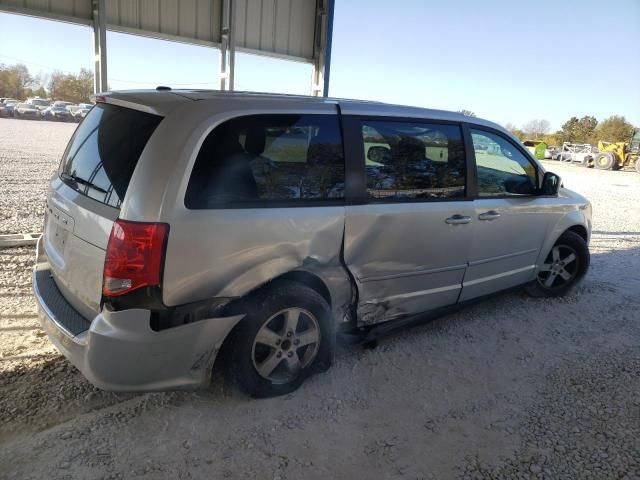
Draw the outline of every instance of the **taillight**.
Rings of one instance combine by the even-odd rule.
[[[169,230],[169,225],[162,223],[148,223],[127,221],[118,219],[114,222],[107,247],[104,267],[102,292],[104,297],[113,297],[120,296],[141,288],[160,285],[164,260],[165,247]]]

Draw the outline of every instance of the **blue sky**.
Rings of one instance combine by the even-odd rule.
[[[640,0],[538,0],[534,3],[503,0],[440,2],[422,0],[395,2],[384,0],[336,0],[330,91],[331,96],[368,99],[451,110],[470,109],[482,117],[502,123],[510,122],[519,126],[534,118],[548,118],[554,130],[571,116],[593,115],[600,120],[614,114],[624,115],[637,126],[640,122]],[[108,33],[109,83],[112,89],[153,87],[161,85],[207,88],[217,87],[218,50],[113,33]],[[81,67],[92,68],[93,43],[89,28],[0,13],[0,64],[25,63],[33,73],[49,73],[53,68],[76,73]],[[311,71],[310,65],[236,54],[236,89],[305,94],[309,92]]]

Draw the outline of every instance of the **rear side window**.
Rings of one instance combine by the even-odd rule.
[[[420,200],[465,197],[465,157],[460,126],[455,125],[432,123],[389,121],[362,121],[362,132],[367,178],[367,191],[369,198],[384,200]]]
[[[207,136],[198,154],[188,186],[185,201],[187,208],[200,209],[268,205],[281,202],[290,203],[309,201],[338,200],[344,198],[344,185],[345,171],[342,141],[337,115],[255,115],[233,119],[218,126]]]
[[[119,208],[126,193],[128,186],[141,153],[162,117],[122,107],[106,104],[97,104],[87,115],[74,134],[63,156],[60,169],[60,177],[65,183],[81,193],[100,202],[113,207]]]

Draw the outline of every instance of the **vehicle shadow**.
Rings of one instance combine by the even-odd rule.
[[[0,443],[17,434],[41,431],[85,413],[106,407],[128,399],[131,395],[118,395],[96,389],[58,352],[31,353],[27,352],[0,358]]]

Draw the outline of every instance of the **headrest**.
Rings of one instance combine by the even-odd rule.
[[[266,141],[266,133],[264,127],[250,127],[247,132],[245,142],[245,151],[250,155],[255,157],[259,156],[264,152]]]
[[[402,156],[410,160],[421,160],[425,158],[425,146],[423,142],[416,138],[408,136],[403,136],[397,145],[397,147],[399,156]]]

